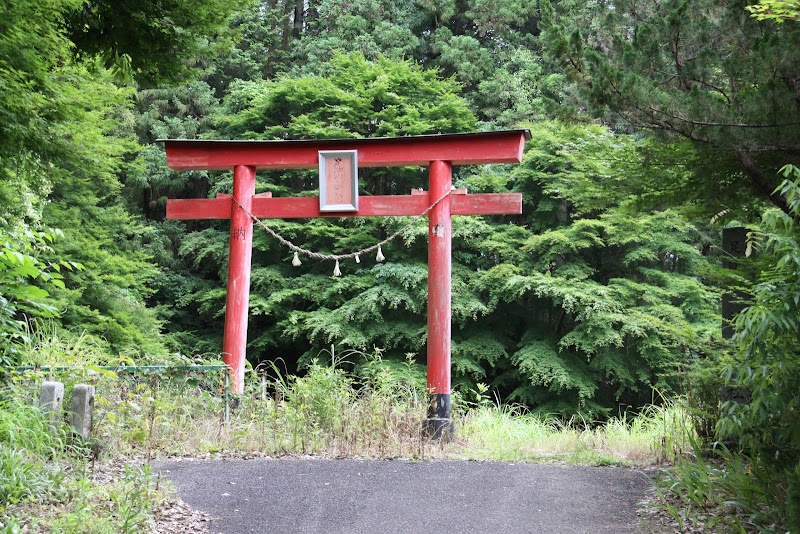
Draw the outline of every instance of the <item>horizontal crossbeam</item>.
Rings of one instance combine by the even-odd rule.
[[[357,212],[319,212],[319,197],[280,198],[253,197],[252,214],[260,219],[299,219],[315,217],[375,217],[420,215],[430,204],[429,196],[416,194],[408,196],[383,196],[361,197]],[[517,215],[522,213],[522,195],[518,193],[487,193],[489,194],[455,195],[450,196],[451,215]],[[232,198],[228,197],[215,198],[185,199],[171,199],[167,201],[167,219],[230,219]]]
[[[257,169],[301,169],[319,167],[319,150],[358,150],[358,167],[427,166],[433,161],[448,161],[454,165],[463,165],[505,163],[519,163],[522,157],[524,142],[531,137],[528,130],[512,130],[508,131],[414,136],[391,138],[278,141],[247,141],[161,140],[165,144],[168,167],[178,171],[201,170],[227,170],[239,165],[251,166]]]
[[[254,196],[252,202],[252,214],[260,219],[279,218],[304,218],[356,216],[360,217],[381,216],[412,216],[421,214],[428,208],[431,202],[428,195],[417,192],[406,196],[362,196],[359,201],[359,210],[355,212],[319,212],[319,197],[305,197],[273,198]],[[450,198],[452,215],[522,214],[522,196],[518,193],[496,193],[494,194],[452,194]],[[230,219],[233,199],[224,196],[216,199],[170,199],[167,203],[167,218],[179,220],[198,219]]]

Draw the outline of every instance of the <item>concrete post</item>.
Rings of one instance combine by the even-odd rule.
[[[52,423],[58,422],[62,416],[62,407],[64,392],[64,387],[63,383],[51,381],[45,381],[42,385],[39,400],[39,405],[46,414],[48,414],[49,418]]]
[[[74,432],[80,435],[84,438],[88,437],[91,431],[95,389],[94,386],[79,384],[73,387],[70,415],[69,419],[70,425]]]
[[[737,269],[741,260],[745,257],[748,229],[744,227],[723,228],[722,235],[722,244],[723,250],[726,255],[723,259],[723,267],[731,269]],[[742,312],[746,306],[747,295],[740,291],[728,291],[722,294],[722,337],[728,339],[733,338],[734,330],[732,323],[738,314]]]

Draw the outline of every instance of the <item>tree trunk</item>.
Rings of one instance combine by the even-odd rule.
[[[276,12],[277,6],[277,0],[267,0],[267,15],[271,20],[269,37],[270,36],[264,73],[265,80],[272,77],[274,66],[274,54],[276,49],[277,37],[277,16]]]
[[[785,199],[778,193],[774,191],[778,185],[774,180],[770,180],[757,166],[749,152],[743,151],[737,151],[738,158],[741,163],[746,174],[757,191],[766,197],[777,207],[787,214],[792,215],[789,207]]]
[[[282,49],[285,51],[289,51],[291,43],[292,31],[292,14],[294,7],[294,3],[289,0],[284,0],[284,6],[282,34]]]
[[[315,0],[307,0],[307,7],[304,20],[306,27],[306,31],[308,31],[310,25],[316,20],[318,16],[318,12],[317,8],[318,2]]]
[[[302,33],[304,24],[305,8],[305,0],[295,0],[294,14],[293,25],[293,36],[295,39],[299,39]]]

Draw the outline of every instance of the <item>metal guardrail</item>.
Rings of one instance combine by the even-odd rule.
[[[226,364],[218,364],[214,365],[181,365],[177,366],[157,365],[131,366],[122,365],[118,366],[19,366],[13,367],[16,372],[35,371],[54,372],[87,369],[85,370],[100,369],[121,372],[135,373],[140,371],[145,373],[153,371],[200,372],[210,372],[224,370],[230,371],[230,366]],[[225,410],[224,417],[225,423],[229,423],[230,413],[230,372],[224,373],[224,398]]]

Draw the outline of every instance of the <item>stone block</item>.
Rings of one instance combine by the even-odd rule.
[[[62,406],[64,394],[64,387],[63,383],[52,381],[45,381],[42,385],[39,400],[39,405],[46,414],[48,414],[50,420],[55,423],[61,419],[62,415]]]
[[[91,432],[95,390],[94,386],[80,384],[73,386],[69,421],[70,425],[74,432],[80,435],[84,438],[88,437]]]

